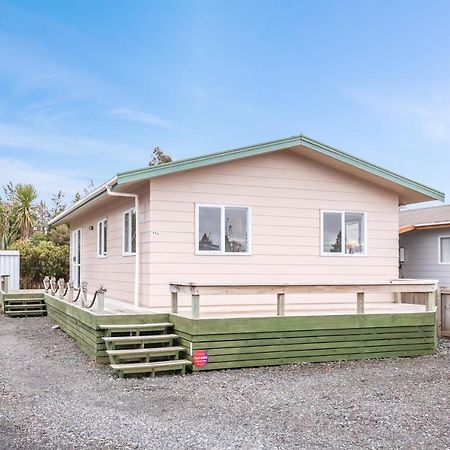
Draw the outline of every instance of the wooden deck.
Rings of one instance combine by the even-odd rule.
[[[433,281],[408,281],[403,282],[320,286],[298,285],[266,285],[257,287],[259,295],[269,295],[269,302],[246,304],[244,294],[253,292],[254,286],[229,285],[225,286],[187,284],[171,286],[172,300],[170,307],[159,309],[140,307],[114,299],[104,298],[89,309],[76,302],[45,293],[44,297],[48,315],[63,331],[76,340],[82,351],[98,362],[108,363],[108,355],[105,343],[105,330],[130,329],[150,329],[163,324],[169,336],[173,336],[172,345],[177,357],[192,371],[314,362],[424,355],[434,353],[436,346],[436,309],[435,305],[436,285]],[[140,346],[127,349],[128,357],[143,353],[147,359],[154,353],[165,354],[163,350],[147,348],[142,336]],[[426,304],[403,304],[399,292],[422,292]],[[318,301],[316,295],[325,290],[344,296],[332,304]],[[365,301],[365,294],[369,292],[395,294],[392,301]],[[227,295],[241,295],[240,302],[233,304],[226,301]],[[147,366],[154,366],[154,360],[136,368],[134,364],[132,370],[147,371]],[[307,301],[295,302],[295,293],[307,294]],[[214,295],[222,294],[225,288],[225,295],[220,302],[214,301]],[[178,295],[187,294],[188,301],[183,305]],[[7,294],[17,296],[32,294],[20,292]]]

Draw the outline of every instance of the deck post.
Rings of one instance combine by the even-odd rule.
[[[101,314],[104,313],[104,296],[106,291],[107,290],[102,287],[100,287],[97,292],[97,312]]]
[[[9,279],[10,275],[8,274],[3,274],[1,277],[2,284],[1,289],[4,293],[8,293],[9,291]]]
[[[199,298],[201,297],[197,294],[192,294],[192,318],[195,319],[199,318],[200,313],[199,306],[200,308],[199,302]]]
[[[394,303],[398,303],[396,304],[402,303],[402,296],[400,292],[395,292],[394,295]]]
[[[44,291],[47,295],[48,294],[50,285],[50,280],[49,276],[45,276],[43,280]]]
[[[364,292],[358,292],[357,295],[357,314],[364,314]]]
[[[73,294],[74,284],[72,280],[69,280],[68,285],[68,300],[69,302],[73,302]]]
[[[176,292],[171,292],[171,311],[173,314],[177,314],[178,312],[178,293]]]
[[[58,281],[58,282],[59,291],[58,289],[59,294],[59,298],[62,299],[64,298],[64,294],[65,284],[64,278],[60,278]]]
[[[277,296],[277,316],[284,316],[285,314],[285,294],[283,293],[278,293]]]
[[[80,299],[81,307],[84,308],[86,304],[88,288],[87,289],[88,284],[86,281],[82,281],[80,289],[82,290],[80,297]]]
[[[436,304],[436,291],[432,292],[430,292],[427,294],[426,303],[426,310],[427,312],[431,312],[434,311]]]
[[[50,285],[51,295],[55,295],[58,289],[56,278],[54,276],[50,278]]]

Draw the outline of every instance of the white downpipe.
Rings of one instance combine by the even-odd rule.
[[[140,228],[139,199],[137,194],[120,192],[112,192],[110,183],[115,183],[116,178],[114,178],[106,184],[106,190],[107,194],[111,196],[124,197],[129,197],[134,198],[135,205],[136,225],[136,254],[135,259],[134,296],[134,306],[137,307],[139,306],[139,292],[140,270]]]

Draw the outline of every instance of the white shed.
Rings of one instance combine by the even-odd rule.
[[[10,275],[9,280],[9,290],[18,290],[20,286],[20,255],[19,251],[15,250],[0,250],[0,275]]]

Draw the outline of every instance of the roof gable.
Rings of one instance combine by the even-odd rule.
[[[302,135],[287,138],[210,154],[145,168],[124,172],[117,174],[117,181],[118,185],[152,178],[221,163],[277,151],[285,150],[301,146],[319,154],[356,169],[369,173],[374,176],[409,190],[422,194],[423,197],[415,201],[439,200],[443,201],[445,196],[442,192],[388,170],[364,160]]]
[[[106,185],[110,185],[113,190],[126,190],[131,185],[157,177],[208,166],[278,151],[294,150],[308,157],[332,166],[338,169],[372,182],[398,193],[400,202],[406,204],[434,200],[444,201],[445,195],[439,191],[359,158],[317,141],[301,134],[287,138],[210,154],[145,168],[119,173],[106,183],[78,202],[73,205],[50,221],[49,225],[62,223],[82,208],[88,207],[99,198],[106,195]]]

